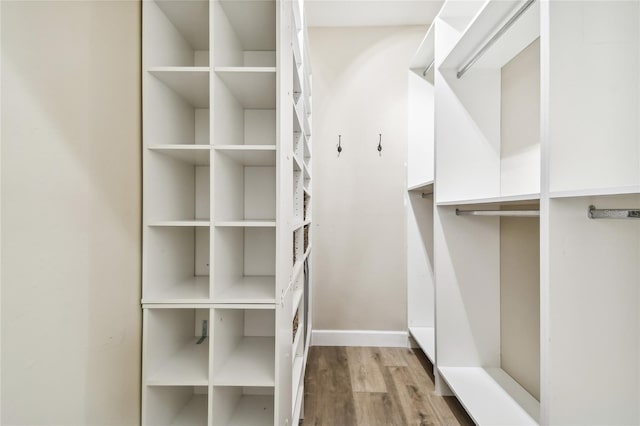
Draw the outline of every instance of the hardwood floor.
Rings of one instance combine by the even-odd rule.
[[[337,347],[310,347],[305,380],[305,415],[302,426],[345,426],[474,425],[455,397],[439,397],[435,393],[431,364],[419,349],[395,348]]]

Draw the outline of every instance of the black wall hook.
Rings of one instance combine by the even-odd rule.
[[[381,136],[383,135],[379,134],[379,142],[377,147],[378,153],[379,151],[379,156],[381,156],[382,151]]]
[[[342,151],[341,142],[341,135],[339,135],[339,142],[337,146],[338,157],[339,157]]]

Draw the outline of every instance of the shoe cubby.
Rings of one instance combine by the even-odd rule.
[[[197,154],[198,150],[149,150],[146,157],[145,167],[146,171],[145,211],[147,226],[162,226],[176,224],[208,226],[210,222],[210,166],[197,160],[206,160],[210,152],[201,152]]]
[[[205,301],[209,299],[210,244],[210,228],[206,226],[149,226],[145,231],[145,250],[143,258],[143,303],[192,303]]]
[[[247,387],[235,387],[213,386],[213,408],[216,414],[211,424],[214,426],[272,426],[274,423],[274,399],[273,388]]]
[[[435,311],[437,366],[440,376],[458,398],[465,403],[465,407],[473,419],[480,424],[521,424],[538,423],[540,418],[540,223],[536,215],[491,217],[458,214],[458,209],[451,207],[437,207],[435,242],[435,253],[444,253],[435,257],[436,306],[447,306]],[[510,204],[505,203],[498,205],[463,206],[462,211],[500,210],[537,212],[540,205]],[[492,404],[500,406],[500,410],[489,408]]]
[[[213,280],[214,298],[215,303],[275,303],[275,293],[276,237],[275,228],[253,227],[230,227],[216,227],[214,231],[214,245],[216,254],[214,258],[214,276]]]
[[[143,36],[145,40],[144,53],[147,67],[209,67],[209,0],[151,0],[143,3],[145,24]]]
[[[210,340],[208,336],[210,311],[206,308],[170,307],[144,308],[143,315],[145,335],[144,340],[145,356],[144,383],[147,387],[152,386],[207,386],[209,382],[209,362]]]
[[[213,347],[213,385],[227,387],[275,387],[275,311],[273,307],[264,309],[251,309],[235,308],[231,306],[223,308],[215,308],[213,312],[213,334],[214,338]]]
[[[540,2],[534,2],[507,31],[471,68],[467,65],[478,49],[478,40],[489,39],[495,28],[499,28],[504,18],[521,6],[518,2],[485,2],[468,25],[451,51],[445,56],[436,52],[436,81],[443,88],[435,93],[435,101],[446,113],[437,115],[435,129],[439,144],[436,153],[436,167],[438,171],[438,190],[436,194],[438,203],[475,202],[512,197],[531,200],[539,198],[541,157],[540,150]],[[445,26],[445,34],[453,29]]]
[[[144,390],[146,403],[143,413],[143,417],[142,424],[150,426],[206,426],[208,423],[208,388],[205,386],[149,386]]]

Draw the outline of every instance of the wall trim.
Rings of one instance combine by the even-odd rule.
[[[407,331],[359,330],[312,330],[312,337],[311,346],[359,346],[382,347],[409,347],[409,335]]]

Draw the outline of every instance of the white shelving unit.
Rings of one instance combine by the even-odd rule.
[[[310,331],[308,308],[310,276],[308,265],[311,216],[311,184],[310,69],[306,61],[303,2],[210,0],[147,0],[143,2],[143,123],[144,150],[143,287],[143,362],[142,425],[289,425],[302,415],[303,378]],[[299,322],[296,341],[292,344],[294,315]]]
[[[446,2],[417,52],[410,71],[408,203],[408,257],[409,331],[427,354],[435,347],[436,387],[441,393],[455,395],[477,424],[636,424],[640,422],[640,321],[640,223],[635,217],[640,209],[640,64],[638,60],[640,8],[638,2],[450,1]],[[420,100],[435,109],[435,174],[427,155],[432,152],[425,137],[415,144],[413,135],[432,135],[433,129],[424,119],[431,111],[410,108]],[[600,209],[631,209],[627,219],[589,218],[590,205]],[[420,195],[434,190],[435,207]],[[434,244],[429,252],[430,229]],[[602,366],[594,379],[594,366]]]
[[[435,171],[434,154],[434,70],[435,28],[431,25],[412,60],[408,74],[409,97],[408,102],[408,120],[407,201],[407,267],[408,327],[410,335],[435,366],[436,361],[435,342],[435,299],[433,273],[434,252],[433,239],[433,199]]]

